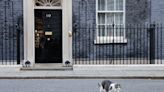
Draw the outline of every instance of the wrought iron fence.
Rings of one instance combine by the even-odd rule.
[[[13,65],[20,64],[23,57],[22,50],[23,52],[23,36],[21,36],[21,30],[17,28],[14,29],[14,31],[11,27],[7,27],[7,30],[6,27],[4,31],[3,29],[5,28],[0,27],[1,28],[0,33],[0,65]]]
[[[14,12],[15,12],[14,9],[14,2],[10,0],[4,0],[6,1],[2,1],[0,2],[2,5],[0,7],[1,7],[0,22],[0,65],[13,65],[20,64],[22,59],[23,59],[23,32],[20,27],[23,27],[21,26],[22,22],[22,18],[18,18]]]
[[[106,25],[106,27],[101,26],[97,28],[90,27],[84,28],[74,28],[73,35],[73,56],[74,64],[125,64],[163,64],[164,52],[164,32],[163,28],[161,24],[141,25],[142,24],[134,25],[130,24],[132,25],[126,25],[126,27],[120,26],[111,25]]]

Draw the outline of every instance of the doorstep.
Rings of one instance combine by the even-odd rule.
[[[144,64],[146,65],[142,64],[140,65],[74,65],[73,68],[75,71],[114,71],[112,72],[117,71],[164,71],[164,65],[162,64]]]
[[[73,70],[73,67],[71,66],[65,67],[67,66],[63,66],[63,64],[59,63],[38,63],[36,64],[32,67],[23,67],[19,70],[62,70],[60,71],[64,70],[63,71],[69,70]]]

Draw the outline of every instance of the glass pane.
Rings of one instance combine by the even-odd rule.
[[[45,6],[49,7],[56,6],[61,6],[61,0],[35,0],[35,6]]]
[[[115,13],[115,24],[123,24],[123,13]]]
[[[105,25],[99,25],[98,28],[98,36],[105,36]]]
[[[124,32],[124,30],[123,25],[115,25],[115,36],[120,36],[118,37],[123,36]]]
[[[112,31],[114,31],[114,27],[111,25],[107,25],[107,36],[114,36],[114,32]]]
[[[105,0],[98,0],[98,10],[100,11],[105,10]]]
[[[107,10],[114,10],[114,0],[107,0]]]
[[[105,14],[101,13],[99,13],[98,16],[98,24],[105,24]]]
[[[112,25],[114,22],[114,14],[113,13],[109,13],[108,15],[107,13],[107,25]]]
[[[123,0],[116,0],[116,5],[115,3],[116,7],[116,10],[123,10]]]

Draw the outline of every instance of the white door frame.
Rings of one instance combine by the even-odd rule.
[[[35,33],[34,29],[35,31],[34,24],[35,26],[34,19],[34,9],[35,9],[34,5],[34,0],[23,0],[23,7],[24,13],[23,11],[24,17],[24,61],[23,65],[26,61],[30,61],[31,62],[31,66],[34,66],[35,64],[35,34],[33,33]],[[72,65],[72,36],[69,35],[72,33],[72,0],[62,0],[62,8],[61,6],[62,12],[62,61],[63,65],[65,65],[65,61],[70,61]],[[54,8],[55,10],[55,7],[46,8],[45,6],[45,9],[50,9]],[[60,7],[56,7],[57,10]],[[44,8],[43,6],[42,9]]]

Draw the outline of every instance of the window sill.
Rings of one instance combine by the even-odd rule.
[[[122,43],[127,43],[127,39],[124,37],[98,37],[94,40],[94,44],[102,44],[115,43],[119,43],[117,44]]]

